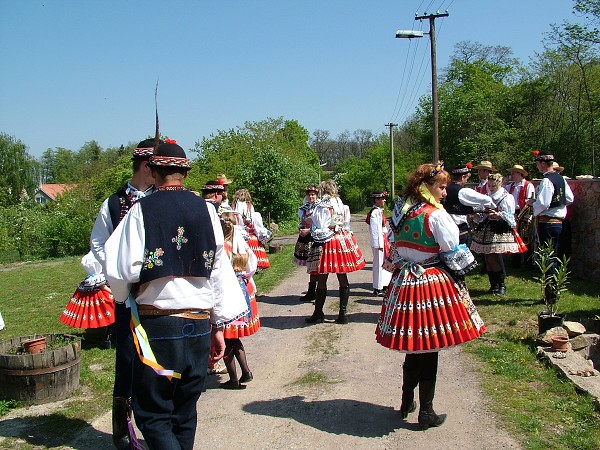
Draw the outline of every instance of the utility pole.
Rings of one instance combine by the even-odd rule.
[[[430,30],[429,34],[430,36],[432,81],[432,110],[433,132],[433,164],[437,164],[440,158],[439,149],[439,126],[438,103],[437,69],[436,56],[436,46],[435,23],[435,19],[441,17],[448,17],[449,13],[446,11],[445,13],[425,14],[421,16],[417,15],[415,16],[415,20],[429,19]]]
[[[391,166],[391,201],[395,203],[395,195],[394,188],[395,184],[394,165],[394,157],[393,134],[393,127],[399,125],[390,122],[384,126],[389,127],[390,131],[389,130],[390,138],[390,144]]]

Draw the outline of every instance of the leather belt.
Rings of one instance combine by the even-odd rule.
[[[141,316],[164,316],[166,315],[176,317],[180,317],[190,319],[198,320],[209,319],[211,314],[208,311],[191,309],[163,309],[157,308],[151,305],[145,305],[141,304],[143,305],[138,305],[138,314]]]
[[[538,223],[545,223],[556,224],[560,224],[564,221],[562,219],[548,216],[542,215],[540,216],[538,216]]]

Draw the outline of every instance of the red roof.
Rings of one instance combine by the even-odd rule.
[[[75,187],[75,184],[41,184],[39,190],[43,192],[47,196],[51,199],[54,200],[65,192]]]

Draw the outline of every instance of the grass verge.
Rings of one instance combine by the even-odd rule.
[[[600,414],[594,410],[590,397],[576,393],[574,385],[570,382],[559,378],[553,368],[536,358],[537,315],[544,307],[537,303],[540,298],[540,287],[532,279],[536,271],[523,270],[510,272],[507,282],[508,291],[506,297],[495,297],[485,293],[489,287],[487,276],[477,274],[467,277],[467,282],[475,304],[488,329],[483,337],[464,346],[465,350],[481,363],[474,366],[480,372],[484,391],[491,400],[490,406],[502,419],[502,423],[521,443],[526,450],[568,449],[589,450],[600,448]],[[584,321],[600,312],[600,290],[597,284],[579,280],[572,280],[571,289],[560,299],[559,312],[566,313],[566,320]]]

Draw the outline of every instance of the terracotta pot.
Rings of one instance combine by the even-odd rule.
[[[552,339],[552,348],[556,351],[565,352],[568,350],[568,346],[569,338],[561,336],[553,336]]]
[[[22,342],[24,350],[31,354],[35,354],[39,353],[46,348],[46,337],[41,337],[32,339]]]

